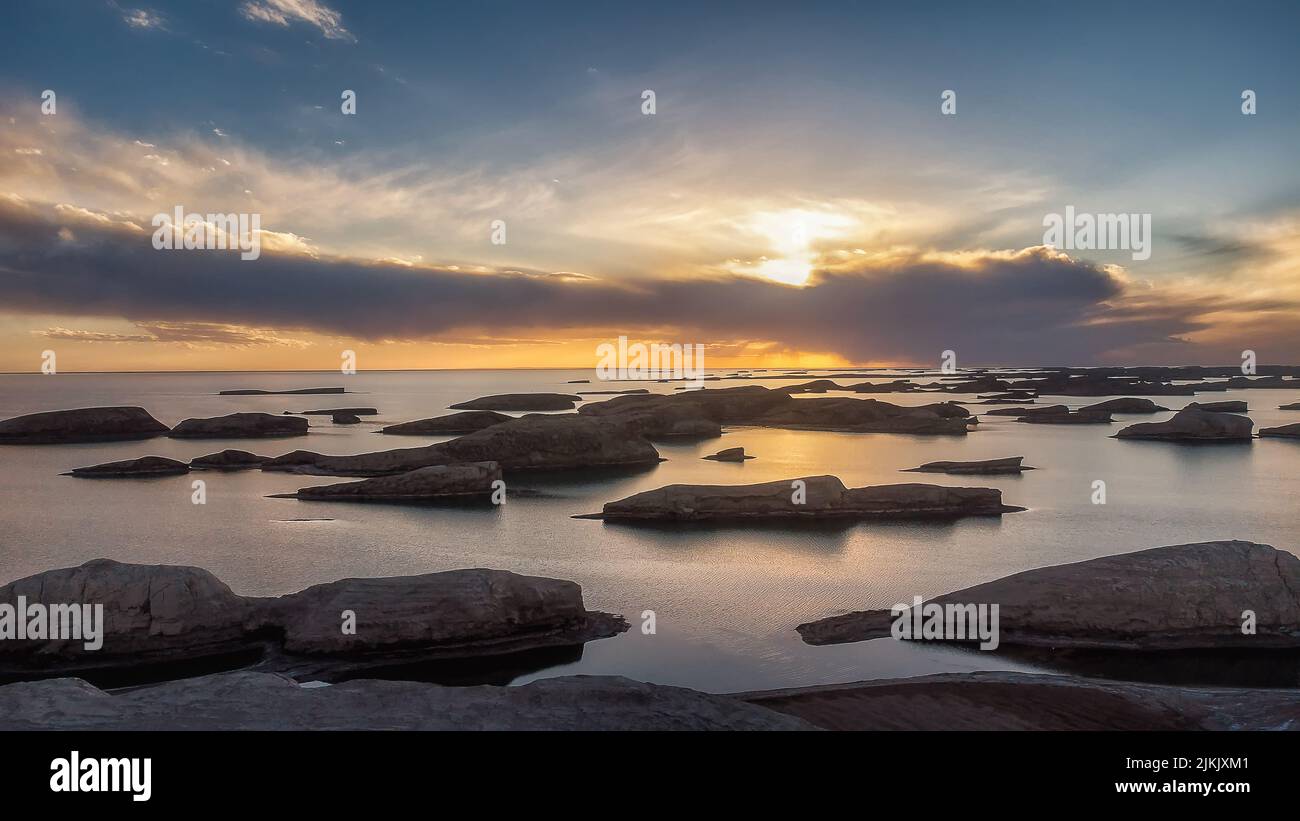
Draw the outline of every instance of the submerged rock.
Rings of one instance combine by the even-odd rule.
[[[1300,438],[1300,423],[1295,423],[1287,425],[1260,429],[1259,433],[1259,437]]]
[[[308,434],[308,420],[295,417],[253,412],[245,412],[210,418],[193,418],[184,420],[171,430],[169,436],[176,438],[252,438],[298,436]]]
[[[332,415],[331,420],[333,424],[353,425],[361,422],[360,417],[354,414],[337,413]]]
[[[168,428],[140,407],[93,407],[87,408],[33,413],[0,421],[0,444],[53,444],[147,439],[168,433]]]
[[[168,458],[156,456],[146,456],[135,459],[111,462],[93,466],[73,469],[67,475],[84,478],[141,478],[176,475],[188,473],[191,468],[186,463]]]
[[[505,471],[630,467],[657,464],[660,460],[658,452],[649,442],[615,422],[571,414],[557,416],[531,415],[509,420],[449,441],[423,447],[399,449],[347,456],[327,456],[304,451],[296,451],[268,462],[262,469],[322,475],[375,476],[402,473],[423,467],[464,462],[497,462]]]
[[[353,680],[331,686],[304,688],[284,676],[255,672],[232,672],[160,684],[111,695],[81,680],[68,678],[0,686],[0,730],[202,731],[261,730],[511,730],[515,731],[562,730],[817,730],[800,718],[730,697],[609,676],[570,676],[544,679],[520,686],[449,687],[414,681]]]
[[[460,499],[489,498],[493,491],[493,483],[501,479],[501,470],[495,462],[482,462],[424,467],[409,472],[351,482],[304,488],[293,494],[276,495],[306,500],[329,501],[371,501],[416,503]]]
[[[510,411],[546,411],[573,410],[575,402],[581,401],[581,397],[576,395],[549,393],[529,393],[527,394],[505,394],[488,396],[451,405],[451,409]]]
[[[939,461],[926,463],[916,468],[907,469],[907,472],[926,472],[962,475],[982,475],[1015,474],[1035,468],[1022,465],[1023,456],[977,461]]]
[[[1247,417],[1207,411],[1196,408],[1185,408],[1174,415],[1170,420],[1162,422],[1138,423],[1124,428],[1116,434],[1116,438],[1191,442],[1248,441],[1252,440],[1253,422]]]
[[[1141,650],[1200,648],[1300,648],[1300,559],[1270,546],[1242,541],[1220,541],[1155,548],[1138,552],[1031,570],[931,599],[925,606],[999,605],[999,643],[1003,645]],[[799,625],[797,630],[808,644],[835,644],[890,636],[894,618],[889,609],[845,614]],[[1243,612],[1255,613],[1255,635],[1242,634]]]
[[[466,411],[457,413],[387,426],[381,429],[380,433],[392,435],[457,435],[470,433],[516,418],[492,411]]]
[[[227,449],[220,452],[195,458],[188,465],[193,469],[234,470],[256,468],[269,461],[271,457],[261,456],[240,450]]]
[[[704,459],[717,461],[734,462],[742,462],[746,460],[756,458],[752,456],[746,455],[745,451],[743,447],[734,447],[721,450],[715,454],[703,457]]]
[[[1113,413],[1136,414],[1156,413],[1169,410],[1149,399],[1129,397],[1109,400],[1080,408],[1079,413]]]
[[[746,485],[670,485],[605,504],[601,513],[574,517],[621,522],[663,520],[684,522],[715,521],[747,521],[793,519],[835,519],[955,518],[965,516],[999,515],[1024,509],[1002,504],[1000,490],[987,488],[956,488],[922,484],[900,484],[847,489],[835,476],[814,476],[805,478]]]

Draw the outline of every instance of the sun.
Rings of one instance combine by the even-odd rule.
[[[746,273],[789,285],[801,286],[806,284],[819,257],[818,243],[842,236],[857,223],[851,218],[836,211],[824,209],[799,208],[755,213],[747,222],[747,227],[770,251],[744,268]]]

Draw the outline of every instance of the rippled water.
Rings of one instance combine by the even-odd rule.
[[[1038,567],[1167,544],[1233,538],[1263,542],[1295,552],[1300,542],[1295,500],[1300,493],[1300,442],[1264,439],[1245,445],[1194,446],[1109,439],[1122,422],[1166,419],[1168,415],[1121,417],[1111,426],[1027,425],[1005,417],[983,417],[979,430],[965,438],[738,429],[698,444],[657,446],[668,462],[633,476],[592,478],[578,474],[511,481],[540,494],[516,497],[500,508],[460,509],[318,503],[265,497],[333,480],[254,471],[206,474],[207,505],[191,504],[190,477],[89,481],[58,475],[71,468],[151,454],[187,459],[231,447],[272,455],[303,448],[332,455],[422,445],[447,438],[375,435],[381,425],[448,413],[446,405],[491,393],[603,389],[588,371],[369,372],[364,373],[0,375],[0,418],[37,411],[101,405],[141,405],[169,426],[187,417],[356,405],[376,406],[381,413],[357,426],[333,426],[326,417],[312,417],[310,436],[277,440],[150,441],[77,445],[0,447],[0,581],[103,556],[129,562],[188,564],[207,568],[243,595],[273,595],[344,577],[413,574],[461,567],[489,567],[580,581],[588,607],[626,614],[634,628],[620,637],[589,643],[579,660],[518,677],[516,682],[569,673],[614,674],[720,692],[978,669],[1026,669],[1002,657],[971,651],[904,645],[888,639],[833,647],[806,647],[792,628],[801,622],[848,610],[885,607]],[[851,486],[912,481],[1002,488],[1006,502],[1029,508],[1023,513],[951,523],[866,523],[840,527],[644,529],[569,518],[635,492],[671,483],[749,483],[832,473]],[[1017,477],[960,477],[898,473],[926,461],[983,459],[1016,455],[1039,469]],[[1246,399],[1257,427],[1300,421],[1300,413],[1276,410],[1297,398],[1294,391],[1254,390],[1201,395],[1203,401]],[[216,396],[219,389],[281,389],[343,384],[353,393],[341,396]],[[703,461],[700,457],[738,444],[759,458],[742,464]],[[644,636],[638,628],[644,610],[656,612],[657,634]],[[1041,397],[1038,404],[1090,405],[1100,399]],[[1107,483],[1107,505],[1092,505],[1092,482]],[[926,404],[936,396],[877,396],[901,404]],[[1191,397],[1156,397],[1158,404],[1180,409]],[[671,392],[671,385],[648,383],[650,390]],[[586,377],[592,385],[566,385]]]

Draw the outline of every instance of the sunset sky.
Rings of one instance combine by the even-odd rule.
[[[0,48],[0,371],[39,371],[42,350],[55,350],[61,370],[335,369],[348,348],[365,368],[594,367],[596,345],[616,338],[704,344],[711,367],[933,364],[950,348],[962,364],[1234,364],[1251,348],[1263,364],[1300,361],[1300,3],[964,3],[411,3],[334,0],[195,0],[137,5],[127,0],[7,0]],[[180,205],[194,213],[259,213],[263,254],[255,261],[227,251],[155,251],[151,219]],[[1128,251],[1060,251],[1043,247],[1043,216],[1065,210],[1152,214],[1152,256],[1136,261]],[[1258,114],[1242,115],[1242,90],[1254,90]],[[343,90],[356,91],[356,115],[339,110]],[[956,91],[956,115],[941,113],[941,93]],[[56,92],[56,113],[42,114],[44,90]],[[506,243],[492,244],[494,220],[506,223]],[[655,114],[642,113],[645,89],[655,91]]]

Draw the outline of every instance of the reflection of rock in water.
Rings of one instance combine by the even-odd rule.
[[[356,679],[376,679],[394,681],[415,681],[450,686],[494,685],[505,686],[521,676],[561,665],[575,663],[582,660],[584,644],[567,646],[545,647],[492,657],[428,660],[372,668],[340,678],[338,682]]]
[[[1003,646],[998,652],[1012,659],[1058,671],[1094,678],[1185,686],[1218,686],[1272,688],[1300,688],[1300,651],[1294,648],[1145,651],[1116,651],[1073,649],[1055,649]]]

